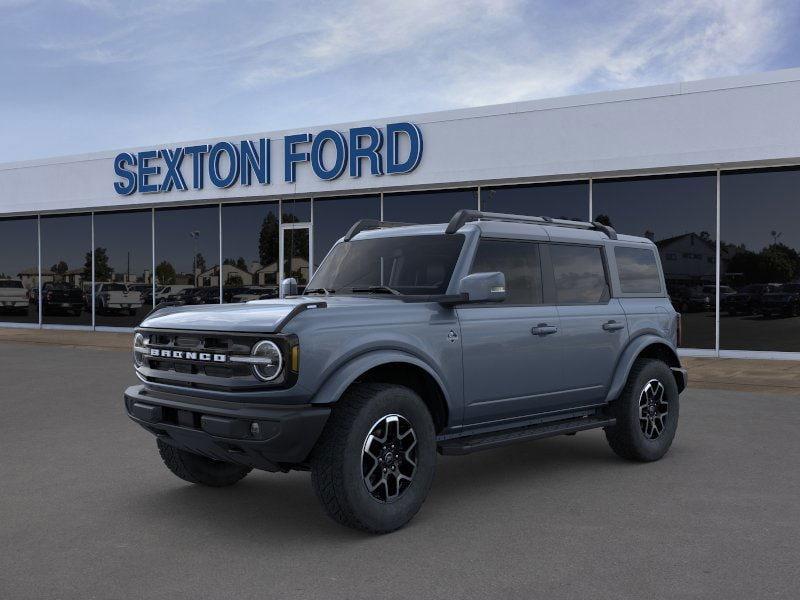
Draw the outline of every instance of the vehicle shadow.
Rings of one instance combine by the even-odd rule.
[[[271,474],[254,471],[245,480],[230,488],[214,489],[166,479],[166,486],[155,491],[149,486],[130,498],[133,510],[143,522],[158,530],[189,529],[196,534],[201,530],[234,543],[257,539],[278,543],[282,540],[295,543],[300,535],[305,542],[339,541],[363,539],[365,534],[342,527],[326,517],[313,492],[309,473]],[[606,444],[602,432],[588,432],[582,435],[518,444],[461,457],[438,457],[436,478],[425,506],[432,511],[447,510],[448,506],[462,506],[485,498],[487,489],[512,493],[519,488],[546,486],[552,478],[562,478],[567,471],[579,479],[587,472],[596,471],[601,462],[606,469],[610,463],[617,463],[623,468],[629,464],[615,457]]]

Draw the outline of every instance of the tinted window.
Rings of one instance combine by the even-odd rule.
[[[103,288],[95,297],[95,324],[99,326],[114,326],[133,327],[139,324],[143,318],[152,308],[152,212],[148,211],[101,213],[94,214],[95,258],[94,262],[96,289],[102,284]],[[141,284],[141,289],[128,291],[126,284]],[[111,291],[128,293],[107,295]]]
[[[155,210],[156,279],[160,285],[187,285],[197,287],[215,287],[219,289],[220,282],[219,271],[219,206]],[[214,303],[220,302],[218,295]],[[156,297],[157,302],[165,299]]]
[[[0,322],[17,322],[38,323],[38,304],[35,300],[38,287],[38,226],[36,218],[21,218],[17,219],[0,219],[0,286],[12,288],[17,291],[0,293]],[[20,285],[24,291],[20,292]]]
[[[594,180],[592,190],[594,219],[612,226],[620,233],[646,237],[654,241],[658,249],[663,266],[668,294],[675,309],[682,313],[682,346],[692,348],[715,348],[715,304],[712,297],[701,293],[702,285],[716,285],[716,173],[697,174],[605,180]]]
[[[277,294],[278,276],[279,242],[278,203],[274,202],[223,205],[222,210],[223,302],[232,302],[240,300],[244,294],[257,298],[262,295]]]
[[[92,325],[91,305],[92,259],[91,236],[92,228],[91,215],[77,215],[46,217],[41,217],[42,273],[43,283],[48,282],[55,284],[47,293],[42,295],[43,307],[43,322],[55,324]]]
[[[652,250],[626,247],[615,247],[615,255],[622,293],[653,294],[661,294],[661,285],[655,255]]]
[[[380,196],[358,196],[356,197],[314,199],[313,253],[315,266],[319,266],[335,242],[344,235],[351,226],[360,219],[380,219]]]
[[[578,220],[586,221],[589,217],[589,188],[588,181],[583,181],[486,188],[481,188],[481,209],[488,212],[495,212]]]
[[[281,201],[282,213],[282,218],[284,223],[288,223],[301,222],[306,223],[311,221],[311,202],[307,199],[290,199]]]
[[[800,352],[800,307],[793,299],[769,297],[766,301],[764,295],[780,291],[778,284],[797,284],[800,280],[800,203],[800,168],[755,171],[725,172],[721,173],[721,234],[721,281],[741,293],[720,297],[720,349]]]
[[[409,223],[447,223],[457,211],[464,208],[473,209],[478,209],[477,190],[452,190],[384,195],[384,220]]]
[[[550,245],[550,254],[554,272],[557,303],[562,304],[575,304],[598,303],[606,300],[610,297],[604,269],[601,249],[597,247],[579,246],[564,244]]]
[[[344,242],[336,245],[308,285],[308,289],[324,288],[337,294],[354,293],[354,289],[365,291],[372,286],[389,286],[404,294],[428,295],[429,294],[445,294],[464,240],[463,235],[418,235],[374,238]]]
[[[500,271],[505,275],[507,293],[506,304],[521,305],[541,304],[542,300],[542,284],[538,245],[534,243],[493,240],[481,240],[471,269],[471,273],[490,272]]]

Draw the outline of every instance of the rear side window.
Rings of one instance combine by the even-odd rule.
[[[651,294],[661,294],[662,290],[655,254],[651,249],[641,248],[615,247],[615,255],[622,293]]]
[[[605,302],[611,297],[604,267],[601,247],[583,246],[564,244],[555,244],[550,247],[550,253],[554,274],[557,304],[588,304]]]
[[[480,241],[471,272],[475,273],[500,271],[505,275],[507,294],[504,304],[521,305],[542,304],[542,280],[538,244],[534,243],[484,239]]]

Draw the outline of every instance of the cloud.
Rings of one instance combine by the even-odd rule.
[[[779,55],[793,44],[800,6],[795,0],[591,0],[576,2],[557,0],[408,0],[393,3],[370,0],[285,2],[227,2],[207,0],[115,2],[95,0],[43,3],[24,0],[0,0],[0,59],[5,79],[16,83],[0,89],[0,109],[6,117],[6,149],[0,149],[0,160],[17,160],[42,151],[36,145],[19,155],[23,144],[48,137],[48,155],[252,131],[288,128],[398,114],[407,114],[727,75],[797,64],[795,55]]]

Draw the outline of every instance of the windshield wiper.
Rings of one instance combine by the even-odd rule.
[[[320,293],[326,295],[331,295],[335,293],[335,290],[322,287],[317,288],[307,289],[304,291],[304,295]]]
[[[352,288],[352,293],[371,293],[382,294],[403,295],[399,291],[395,289],[388,286],[380,285],[364,287],[356,287]]]

